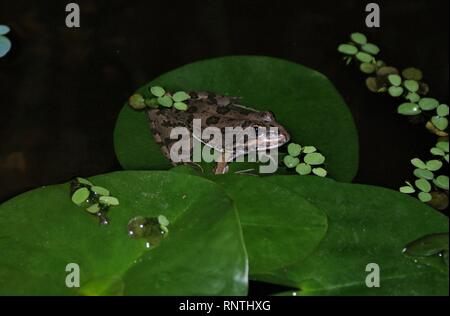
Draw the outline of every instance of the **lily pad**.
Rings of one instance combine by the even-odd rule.
[[[266,276],[259,278],[259,280],[295,287],[299,289],[295,294],[302,295],[448,295],[448,268],[439,269],[415,262],[404,254],[403,250],[410,242],[428,234],[448,232],[448,221],[447,217],[412,197],[387,189],[365,185],[337,183],[329,179],[309,176],[272,176],[263,179],[276,186],[282,186],[303,197],[327,213],[329,220],[329,228],[326,236],[315,251],[305,259]],[[380,287],[367,287],[365,281],[368,274],[365,269],[369,263],[377,263],[380,268]]]
[[[266,275],[306,258],[319,244],[325,235],[328,227],[325,213],[298,195],[291,192],[283,187],[266,182],[262,177],[243,175],[222,175],[213,177],[214,181],[220,184],[235,203],[239,216],[243,231],[245,243],[249,255],[250,278],[258,280],[260,275]]]
[[[331,177],[341,181],[351,181],[356,173],[358,164],[358,141],[356,129],[351,115],[343,99],[325,76],[304,66],[287,61],[269,57],[251,56],[231,56],[192,63],[162,75],[138,90],[145,98],[149,96],[148,88],[155,85],[162,86],[171,91],[212,91],[216,93],[242,97],[241,104],[261,110],[269,110],[275,113],[276,120],[286,127],[294,142],[316,145],[327,158],[327,168]],[[119,115],[116,124],[114,135],[115,152],[123,169],[167,169],[172,166],[162,154],[151,134],[145,112],[138,112],[125,105]]]
[[[0,295],[203,295],[245,295],[247,291],[247,258],[242,239],[242,234],[233,203],[219,186],[203,178],[169,172],[153,171],[127,171],[111,173],[90,178],[93,183],[106,187],[120,199],[120,205],[111,209],[107,214],[111,224],[100,226],[97,218],[71,202],[68,184],[55,185],[30,191],[0,205],[0,245],[2,254],[0,258]],[[127,222],[136,216],[157,217],[163,214],[170,222],[170,234],[154,249],[146,249],[144,240],[131,239],[127,234]],[[68,273],[65,269],[70,262],[80,265],[80,288],[69,288],[64,285]]]

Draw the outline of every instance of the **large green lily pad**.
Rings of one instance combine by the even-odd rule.
[[[331,177],[341,181],[351,181],[356,173],[358,165],[358,142],[356,129],[350,113],[343,99],[325,76],[304,66],[287,61],[269,57],[253,56],[231,56],[192,63],[164,74],[138,90],[144,95],[149,96],[149,86],[160,85],[172,91],[180,90],[211,91],[222,94],[242,97],[242,104],[256,109],[273,111],[278,121],[288,129],[294,142],[318,147],[327,157],[327,169]],[[161,153],[150,132],[145,112],[137,112],[125,105],[118,117],[114,134],[115,151],[119,161],[124,169],[166,169],[172,167]]]
[[[432,233],[448,232],[448,218],[430,207],[409,196],[387,189],[365,185],[347,184],[337,183],[331,180],[310,176],[274,176],[263,179],[274,186],[282,186],[299,195],[326,212],[329,218],[329,227],[327,235],[316,250],[305,259],[258,279],[299,288],[298,295],[448,295],[448,268],[438,256],[432,265],[425,264],[423,258],[406,257],[402,252],[406,244],[419,238]],[[365,281],[367,275],[366,266],[370,263],[377,263],[380,268],[380,287],[367,287]]]
[[[245,295],[247,291],[247,260],[240,225],[232,202],[218,185],[202,178],[161,171],[127,171],[107,174],[89,178],[93,183],[108,188],[120,201],[120,205],[109,210],[110,225],[100,226],[99,220],[71,202],[68,183],[32,190],[0,205],[0,295],[102,295],[106,294],[141,295]],[[147,249],[144,240],[136,240],[127,236],[127,222],[135,216],[156,216],[164,214],[170,221],[170,233],[157,248]],[[69,273],[64,270],[68,263],[78,263],[81,273],[81,288],[67,288],[64,282]]]
[[[249,257],[250,269],[250,277],[257,280],[259,275],[265,275],[289,266],[293,263],[305,259],[319,244],[327,232],[327,218],[326,214],[302,197],[281,186],[271,184],[256,176],[240,175],[224,175],[213,177],[214,181],[222,185],[227,194],[234,200],[240,219],[244,235],[245,242]]]

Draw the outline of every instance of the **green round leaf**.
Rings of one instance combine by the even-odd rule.
[[[326,178],[315,177],[271,176],[263,179],[274,185],[281,186],[303,197],[327,213],[330,224],[326,235],[312,254],[303,260],[294,262],[267,275],[257,276],[257,280],[298,288],[298,295],[360,295],[409,296],[407,295],[448,295],[448,268],[444,266],[440,269],[416,263],[402,252],[406,245],[419,237],[436,232],[448,232],[448,218],[417,200],[398,192],[382,188],[365,185],[337,183]],[[370,288],[365,284],[368,273],[363,270],[370,263],[377,263],[381,269],[381,288]]]
[[[7,25],[0,25],[0,35],[4,35],[8,33],[9,33],[10,29]]]
[[[163,215],[159,215],[158,217],[158,221],[160,225],[167,226],[169,226],[170,223],[168,219]]]
[[[369,74],[373,73],[376,69],[376,67],[375,65],[371,63],[364,62],[360,64],[360,70],[364,73]]]
[[[312,165],[319,165],[324,163],[325,159],[325,158],[321,153],[317,153],[316,152],[312,153],[309,153],[305,155],[304,160],[307,164]]]
[[[93,184],[88,180],[84,178],[78,177],[75,179],[81,184],[83,184],[89,186],[93,186]]]
[[[317,148],[314,146],[304,146],[303,148],[303,152],[306,154],[315,152],[316,150],[317,152]]]
[[[171,296],[186,295],[245,295],[247,291],[247,258],[242,238],[242,233],[233,202],[220,186],[202,178],[169,172],[125,171],[97,176],[91,179],[94,183],[108,188],[120,198],[121,205],[110,209],[107,214],[110,225],[99,226],[97,217],[82,211],[68,199],[69,184],[57,185],[30,191],[0,205],[2,241],[9,247],[2,247],[0,259],[0,295],[128,295],[132,296],[151,295]],[[127,223],[136,216],[155,217],[162,214],[171,219],[170,235],[157,247],[148,250],[145,240],[130,238],[126,232]],[[81,270],[80,287],[67,288],[65,281],[68,274],[65,267],[69,263],[77,263]]]
[[[290,156],[297,157],[299,155],[300,155],[302,147],[301,146],[301,145],[293,143],[290,143],[288,146],[288,152]]]
[[[133,94],[129,99],[129,104],[133,109],[138,110],[145,108],[145,100],[141,94]]]
[[[356,54],[356,58],[360,61],[364,63],[369,63],[373,61],[373,56],[364,52],[359,52]]]
[[[89,189],[85,188],[81,188],[79,189],[78,189],[73,193],[71,198],[72,202],[78,205],[80,205],[84,203],[88,198],[90,194],[90,193]]]
[[[419,179],[415,181],[415,184],[418,189],[424,192],[430,192],[431,190],[431,185],[428,180],[424,179]]]
[[[182,102],[175,102],[173,105],[176,109],[182,111],[186,111],[188,109],[188,105],[186,103]]]
[[[445,117],[433,116],[435,117],[432,117],[431,121],[435,127],[439,129],[440,130],[445,130],[448,126],[448,119]]]
[[[438,116],[445,117],[443,116],[448,116],[449,114],[449,109],[448,105],[444,104],[442,104],[437,107],[437,112]]]
[[[442,149],[435,147],[434,147],[430,149],[430,151],[433,155],[440,156],[444,156],[445,154],[445,153]]]
[[[408,79],[403,82],[405,88],[409,91],[413,93],[417,92],[419,88],[419,85],[417,81]]]
[[[190,99],[190,95],[183,91],[179,91],[175,93],[174,93],[172,97],[173,101],[178,102],[182,102],[187,100]]]
[[[341,181],[350,181],[356,173],[358,162],[358,147],[357,134],[353,119],[345,103],[329,80],[320,73],[300,65],[287,61],[269,57],[251,56],[234,56],[201,61],[184,66],[162,75],[137,91],[147,97],[149,93],[148,87],[158,85],[163,86],[172,91],[211,91],[220,94],[242,97],[240,104],[260,110],[269,110],[274,112],[277,121],[287,129],[293,140],[301,140],[305,143],[314,144],[327,156],[327,168],[329,176]],[[137,112],[125,106],[120,113],[117,120],[114,135],[115,152],[123,169],[167,169],[172,167],[171,163],[165,158],[150,132],[147,116],[145,112]],[[229,167],[243,170],[245,163],[233,162]]]
[[[119,205],[119,200],[117,198],[110,196],[102,196],[99,198],[99,202],[106,205],[114,206]]]
[[[397,74],[392,74],[388,75],[388,81],[394,86],[401,86],[399,85],[403,82],[402,81],[401,77]]]
[[[415,189],[413,187],[409,186],[401,186],[399,190],[401,193],[410,194],[415,192]]]
[[[160,98],[159,96],[157,100],[160,105],[164,107],[171,107],[173,105],[173,101],[171,97],[167,95],[161,97]]]
[[[321,167],[317,168],[313,168],[312,172],[316,175],[320,177],[326,177],[327,173],[327,172],[324,168],[320,168]]]
[[[416,115],[421,113],[421,109],[420,108],[417,104],[413,103],[404,103],[400,105],[397,110],[398,113],[404,115]]]
[[[440,188],[445,190],[449,190],[449,177],[445,175],[440,175],[433,181],[436,186]]]
[[[410,68],[407,68],[402,71],[402,75],[405,79],[410,80],[420,81],[422,78],[422,71],[419,69],[412,67],[408,67]]]
[[[159,104],[157,98],[153,97],[151,98],[146,98],[144,102],[147,107],[153,108],[157,108]]]
[[[86,211],[90,213],[95,214],[99,212],[100,211],[100,207],[98,203],[96,203],[86,208]]]
[[[162,97],[166,93],[165,89],[160,86],[151,86],[150,89],[151,94],[157,97]]]
[[[413,172],[416,177],[425,179],[430,180],[432,180],[434,177],[434,175],[432,171],[417,168],[417,169],[413,170],[415,171]]]
[[[419,200],[425,203],[431,201],[432,199],[432,195],[430,193],[424,192],[419,192],[418,196]]]
[[[404,90],[403,89],[402,87],[396,86],[390,86],[388,90],[389,94],[394,97],[398,97],[402,95]]]
[[[355,32],[350,35],[351,40],[356,43],[362,45],[367,43],[367,38],[364,34],[357,32]]]
[[[419,94],[411,92],[410,92],[404,97],[412,103],[416,103],[421,99]]]
[[[426,169],[427,167],[425,163],[420,159],[419,158],[415,158],[411,160],[412,165],[418,168],[422,169]]]
[[[436,145],[437,148],[443,151],[448,153],[449,151],[449,142],[447,141],[439,141]]]
[[[355,55],[358,51],[358,50],[355,46],[348,44],[340,44],[338,47],[338,51],[341,53],[348,55]]]
[[[301,163],[296,166],[296,172],[301,175],[306,175],[310,174],[312,170],[311,166],[305,163]]]
[[[105,188],[98,186],[92,186],[91,189],[93,192],[99,195],[105,196],[109,196],[110,194],[109,190],[108,190]]]
[[[11,43],[9,39],[7,37],[0,35],[0,58],[3,57],[10,51],[11,47]]]
[[[426,168],[431,171],[436,171],[440,169],[443,165],[443,163],[439,160],[428,160],[426,164]]]
[[[432,98],[424,97],[426,98],[422,98],[419,102],[419,105],[422,110],[432,110],[438,107],[439,103],[436,99]]]
[[[370,43],[366,43],[368,44],[363,44],[361,48],[362,48],[362,50],[372,55],[376,55],[378,54],[380,50],[378,46],[374,44]]]
[[[293,157],[289,155],[286,155],[283,160],[285,165],[289,168],[292,168],[297,167],[295,166],[299,164],[299,159],[295,157]]]

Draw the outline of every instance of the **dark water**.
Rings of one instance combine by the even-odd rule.
[[[64,25],[66,1],[0,0],[0,23],[11,26],[12,52],[0,60],[0,201],[40,185],[64,182],[76,175],[88,176],[120,169],[114,154],[112,136],[115,119],[125,100],[135,89],[159,74],[187,63],[207,58],[233,54],[251,54],[275,56],[303,64],[327,75],[344,97],[352,111],[359,130],[361,151],[360,170],[355,181],[395,188],[411,175],[409,159],[427,152],[434,139],[420,126],[412,127],[408,121],[395,114],[396,104],[391,97],[372,94],[366,90],[363,81],[364,77],[354,66],[346,68],[335,49],[352,31],[359,30],[368,34],[370,39],[381,47],[383,59],[400,68],[413,65],[421,68],[431,88],[431,95],[443,101],[448,100],[448,1],[378,1],[381,8],[381,29],[367,29],[364,24],[364,1],[273,1],[269,3],[258,1],[77,1],[81,8],[81,28],[71,30]]]

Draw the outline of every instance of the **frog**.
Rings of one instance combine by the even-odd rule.
[[[190,98],[184,102],[188,105],[187,110],[179,110],[173,107],[169,108],[160,107],[147,109],[147,113],[150,129],[156,142],[160,147],[165,157],[171,160],[173,165],[179,164],[172,161],[170,156],[170,149],[179,139],[171,139],[170,134],[173,127],[186,127],[192,135],[205,145],[217,150],[222,156],[218,162],[214,170],[214,174],[222,174],[227,173],[229,163],[239,157],[248,154],[250,149],[259,147],[244,146],[236,142],[230,149],[225,146],[220,147],[213,142],[207,142],[195,136],[193,122],[195,118],[201,120],[201,128],[202,130],[208,127],[214,127],[219,128],[223,135],[225,135],[225,128],[230,127],[234,128],[239,127],[245,129],[252,126],[256,130],[263,128],[264,133],[258,134],[257,140],[258,146],[265,145],[266,149],[277,148],[290,141],[290,136],[285,127],[276,120],[274,114],[270,111],[259,111],[251,107],[240,105],[241,97],[221,95],[212,92],[200,91],[192,91],[188,93]],[[272,127],[278,128],[278,132],[270,131]],[[170,91],[165,94],[171,95]],[[191,155],[192,153],[192,142],[191,144]]]

